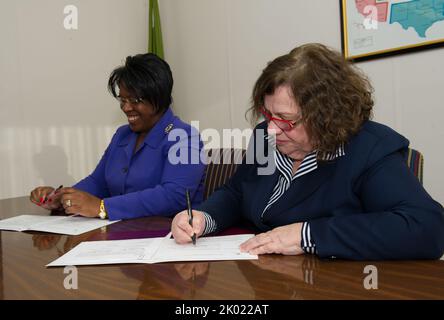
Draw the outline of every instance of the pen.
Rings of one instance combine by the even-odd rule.
[[[43,203],[47,203],[45,202],[50,198],[58,191],[62,188],[63,188],[63,185],[60,185],[57,189],[53,190],[49,195],[45,196],[45,201],[44,199]]]
[[[189,221],[189,223],[192,227],[193,225],[193,215],[191,207],[190,196],[188,189],[186,191],[186,197],[188,213]],[[193,245],[196,245],[196,234],[194,233],[192,237],[191,237]]]

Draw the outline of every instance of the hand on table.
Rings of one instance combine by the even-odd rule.
[[[299,255],[304,253],[301,247],[301,235],[302,223],[296,223],[279,227],[267,232],[259,234],[252,238],[241,244],[240,248],[242,252],[248,252],[255,255],[276,253],[274,254],[293,255]]]
[[[68,187],[69,188],[62,188],[59,193],[61,194],[61,202],[67,214],[78,214],[87,217],[97,217],[99,213],[100,209],[100,205],[101,199],[98,198],[86,192],[72,188]]]

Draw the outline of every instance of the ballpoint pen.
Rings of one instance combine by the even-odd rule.
[[[63,185],[60,185],[57,189],[53,190],[49,195],[45,196],[45,198],[43,202],[44,203],[46,203],[48,199],[49,199],[57,192],[62,188],[63,188]]]
[[[190,195],[188,189],[186,191],[186,197],[188,213],[189,221],[189,223],[192,227],[193,225],[193,215],[191,207]],[[194,233],[191,238],[192,240],[193,245],[196,245],[196,234]]]

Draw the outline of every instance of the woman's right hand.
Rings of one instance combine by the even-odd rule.
[[[45,209],[50,210],[57,209],[61,207],[61,204],[60,200],[61,196],[60,194],[54,194],[49,197],[49,196],[54,190],[54,188],[49,186],[41,186],[36,188],[31,192],[30,197],[30,201],[36,204]]]
[[[190,225],[187,210],[184,210],[176,215],[173,220],[171,230],[176,243],[181,244],[192,242],[192,237],[195,232],[197,238],[201,236],[205,228],[205,220],[204,216],[202,212],[193,210],[193,226]]]

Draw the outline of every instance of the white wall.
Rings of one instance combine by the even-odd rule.
[[[116,104],[106,90],[106,81],[111,70],[122,62],[127,55],[145,52],[147,45],[147,0],[0,0],[0,75],[0,198],[26,195],[35,185],[46,184],[56,186],[61,183],[68,185],[88,174],[95,166],[116,127],[126,122]],[[174,95],[176,112],[186,121],[200,120],[200,128],[249,128],[244,114],[248,106],[253,84],[267,62],[296,46],[308,42],[320,42],[340,49],[339,1],[332,0],[159,0],[166,57],[172,67],[175,80]],[[444,134],[441,92],[444,48],[372,61],[358,64],[370,75],[376,90],[375,120],[387,124],[408,137],[414,146],[425,154],[425,186],[435,199],[444,204],[443,175],[440,167]],[[79,31],[68,31],[63,28],[63,7],[69,3],[79,8]]]
[[[200,119],[200,129],[213,127],[218,129],[235,127],[246,128],[250,125],[243,118],[249,103],[252,86],[267,62],[301,44],[309,42],[320,42],[340,50],[341,45],[339,9],[339,0],[185,0],[161,0],[160,5],[166,57],[172,66],[176,82],[174,95],[176,111],[186,120]],[[441,167],[443,152],[444,128],[442,124],[444,117],[442,94],[442,73],[438,70],[444,70],[444,48],[360,63],[360,67],[370,76],[376,91],[375,120],[390,126],[410,139],[412,146],[425,154],[425,187],[437,201],[444,203],[444,174]]]
[[[117,126],[125,122],[118,105],[107,91],[107,80],[112,69],[123,62],[126,56],[147,51],[148,0],[0,0],[0,76],[0,198],[5,198],[26,195],[36,185],[69,185],[87,175],[95,167]],[[78,30],[65,30],[63,23],[65,16],[63,10],[68,3],[78,8]]]

